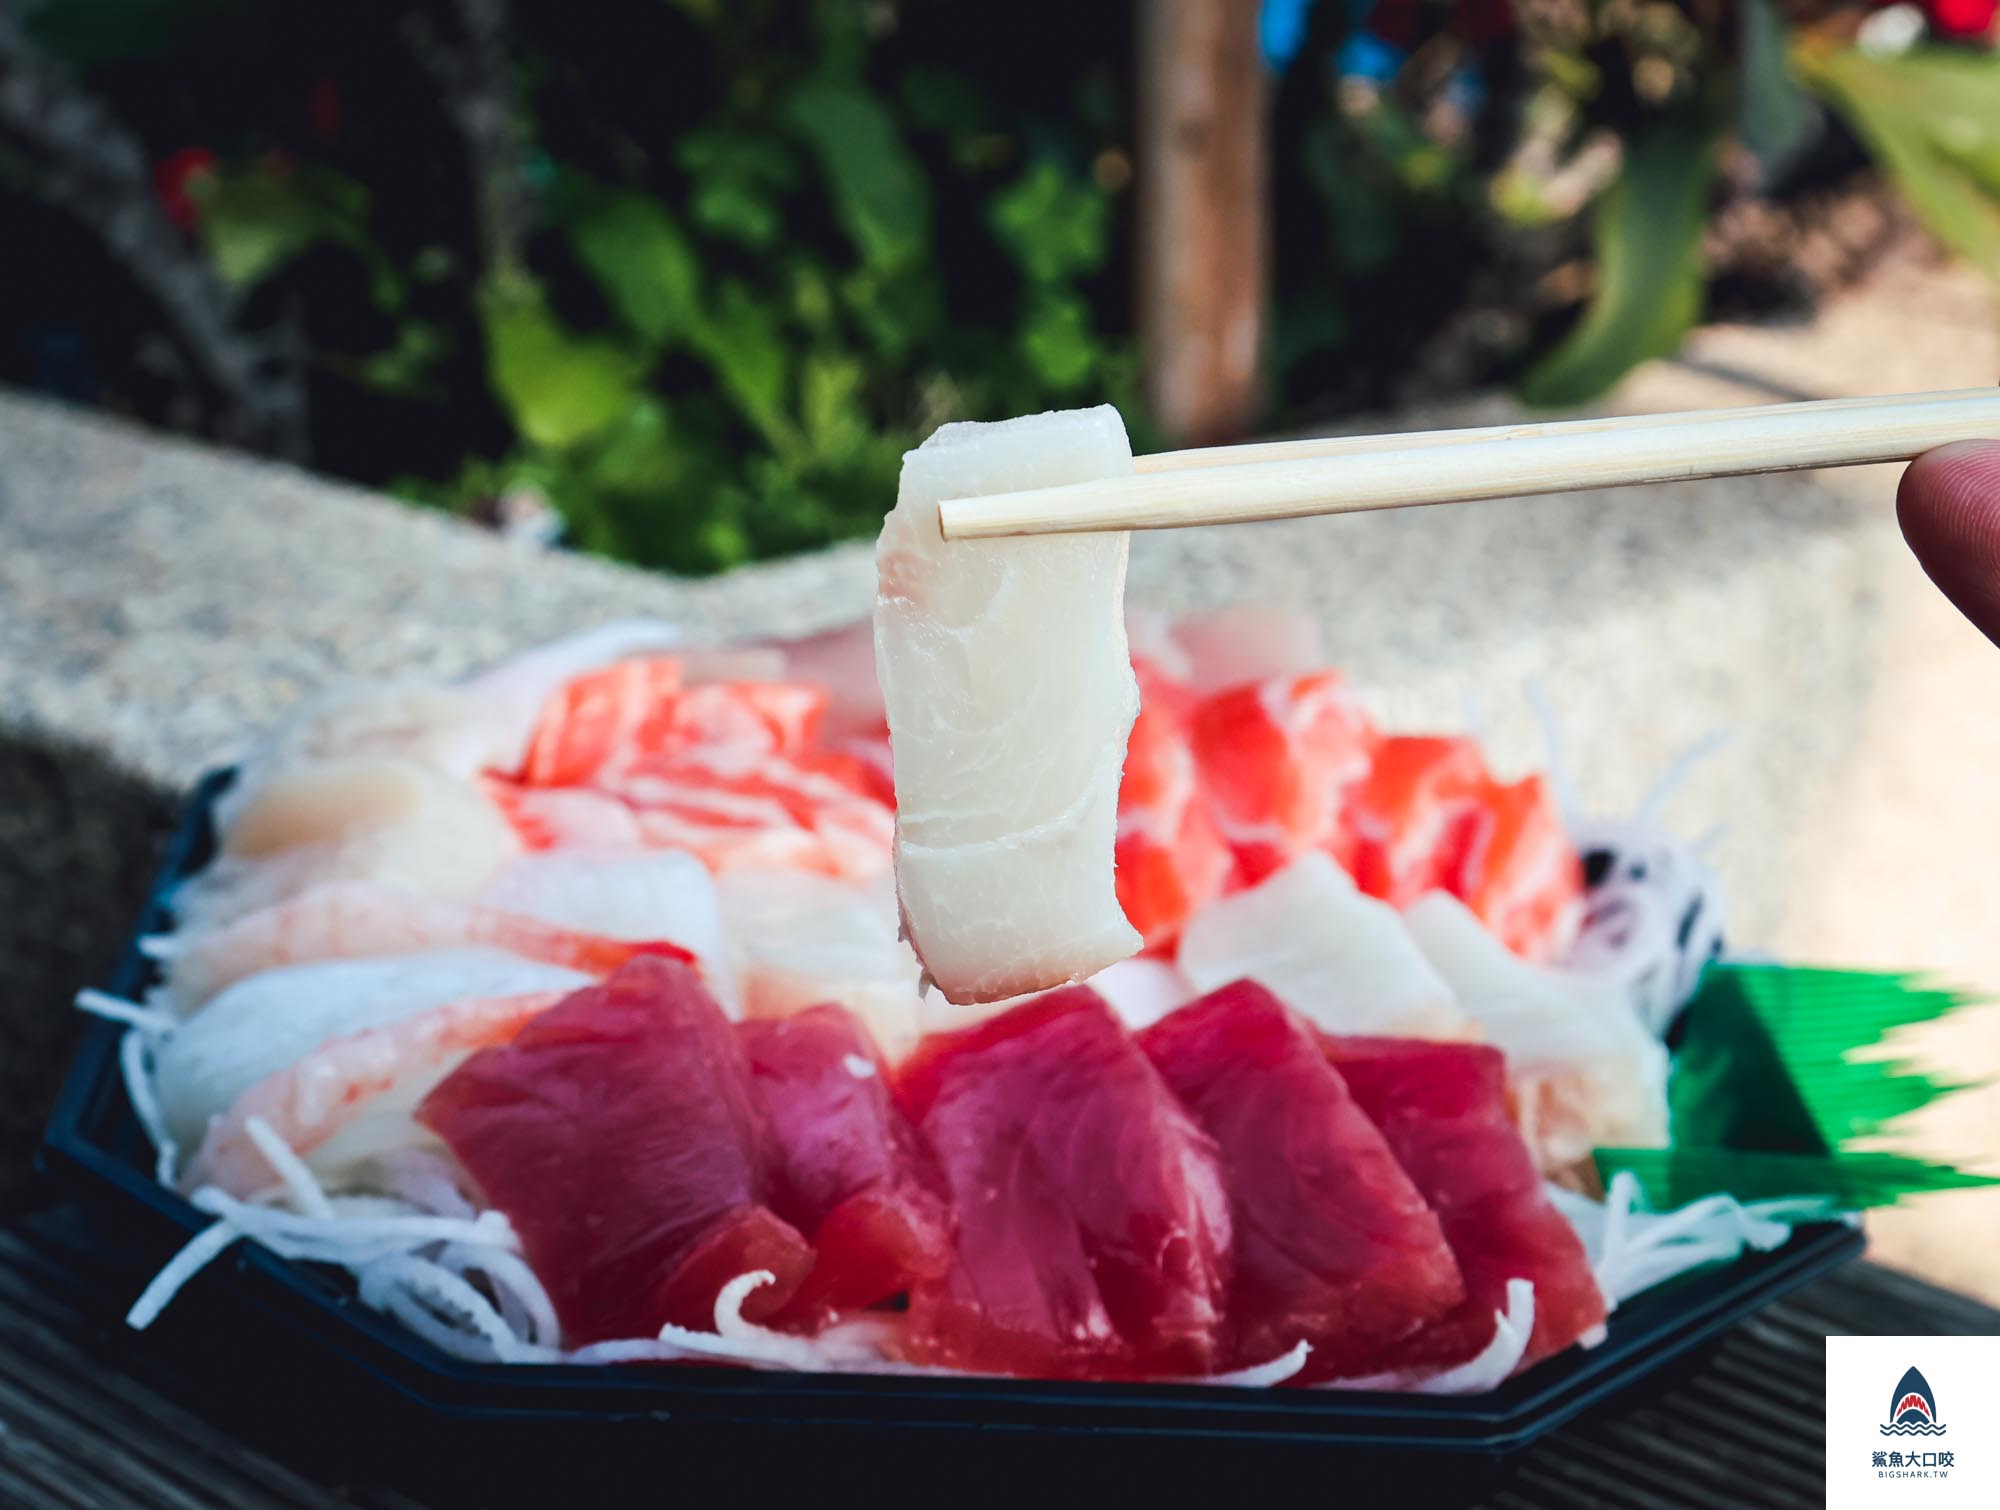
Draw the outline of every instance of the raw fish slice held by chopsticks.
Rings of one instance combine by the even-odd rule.
[[[1474,1358],[1494,1337],[1497,1315],[1507,1309],[1507,1281],[1527,1280],[1534,1286],[1534,1323],[1516,1372],[1576,1342],[1606,1318],[1605,1302],[1576,1229],[1556,1209],[1509,1113],[1504,1058],[1485,1045],[1428,1043],[1412,1040],[1328,1037],[1324,1047],[1356,1103],[1378,1127],[1401,1166],[1433,1209],[1465,1279],[1465,1302],[1365,1366],[1371,1371],[1405,1372],[1449,1368]]]
[[[927,1037],[897,1074],[898,1101],[940,1159],[959,1220],[954,1262],[945,1278],[919,1285],[911,1294],[906,1349],[913,1362],[1046,1378],[1208,1373],[1218,1360],[1231,1250],[1229,1205],[1214,1149],[1099,997],[1085,986],[1054,991],[960,1032]]]
[[[445,1143],[486,1203],[506,1214],[552,1298],[569,1344],[656,1335],[664,1324],[712,1330],[717,1294],[731,1279],[762,1269],[775,1277],[745,1300],[745,1316],[759,1321],[784,1305],[813,1263],[808,1242],[770,1209],[777,1149],[732,1026],[690,969],[649,958],[628,965],[603,983],[574,993],[506,1044],[467,1060],[421,1104],[418,1119]]]
[[[1299,1380],[1322,1380],[1359,1372],[1378,1353],[1439,1320],[1464,1300],[1466,1289],[1437,1217],[1369,1118],[1356,1104],[1309,1026],[1264,988],[1248,981],[1225,987],[1175,1012],[1140,1036],[1144,1051],[1218,1148],[1235,1237],[1229,1307],[1230,1350],[1224,1367],[1269,1363],[1304,1341],[1313,1347]]]
[[[771,1123],[780,1157],[772,1203],[775,1210],[813,1243],[815,1264],[778,1322],[808,1325],[902,1295],[918,1282],[942,1278],[952,1263],[952,1214],[942,1172],[893,1101],[881,1056],[859,1021],[837,1005],[820,1005],[781,1020],[755,1020],[738,1025],[754,1085]]]
[[[986,424],[948,424],[905,457],[899,497],[877,543],[876,659],[892,737],[897,793],[896,870],[904,924],[921,961],[949,1000],[994,1002],[1085,977],[1138,949],[1141,941],[1117,904],[1113,867],[1120,772],[1138,702],[1122,614],[1127,542],[1121,537],[948,546],[939,534],[937,505],[942,498],[1130,474],[1131,451],[1117,412],[1107,406]]]

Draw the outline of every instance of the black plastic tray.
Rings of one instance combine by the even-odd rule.
[[[1672,1282],[1618,1308],[1599,1347],[1572,1351],[1478,1397],[992,1380],[796,1375],[702,1367],[474,1365],[453,1359],[354,1302],[337,1276],[243,1242],[188,1286],[135,1349],[174,1374],[187,1394],[289,1425],[309,1440],[337,1421],[341,1462],[371,1448],[437,1461],[438,1450],[518,1488],[520,1475],[561,1463],[564,1482],[623,1463],[664,1491],[681,1473],[658,1477],[670,1444],[707,1443],[707,1460],[741,1449],[740,1467],[760,1481],[826,1470],[828,1447],[875,1462],[923,1446],[928,1459],[965,1468],[967,1447],[1003,1443],[1014,1467],[1055,1453],[1095,1468],[1145,1459],[1157,1471],[1178,1456],[1161,1448],[1200,1444],[1210,1466],[1224,1444],[1259,1444],[1258,1458],[1308,1453],[1427,1455],[1494,1459],[1530,1442],[1708,1341],[1769,1302],[1859,1253],[1862,1234],[1841,1222],[1803,1226],[1780,1248]],[[127,1101],[118,1066],[119,1024],[96,1022],[88,1030],[47,1132],[43,1165],[69,1195],[73,1260],[117,1312],[208,1218],[151,1178],[151,1151]],[[164,927],[166,892],[205,861],[212,845],[210,810],[230,773],[207,776],[194,791],[136,935]],[[152,977],[134,937],[112,989],[136,998]],[[1150,1442],[1141,1453],[1091,1451],[1107,1437]]]

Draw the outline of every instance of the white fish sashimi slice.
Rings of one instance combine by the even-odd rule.
[[[1255,887],[1209,904],[1191,918],[1180,944],[1179,968],[1204,993],[1245,977],[1254,979],[1326,1032],[1446,1039],[1478,1037],[1478,1028],[1455,999],[1452,988],[1426,958],[1395,909],[1363,894],[1328,855],[1311,851]]]
[[[488,949],[454,949],[376,959],[322,961],[271,969],[230,986],[162,1039],[155,1051],[155,1083],[162,1114],[173,1137],[184,1148],[193,1148],[210,1122],[255,1082],[294,1063],[331,1038],[381,1026],[454,1000],[573,989],[590,982],[586,974]]]
[[[861,1017],[886,1056],[898,1059],[920,1036],[919,966],[909,946],[898,937],[894,900],[886,885],[860,885],[813,873],[784,870],[726,871],[716,882],[724,920],[740,968],[745,1017],[782,1017],[831,1000]]]
[[[1523,1133],[1545,1172],[1558,1173],[1579,1164],[1597,1146],[1662,1146],[1667,1137],[1667,1051],[1640,1021],[1619,982],[1535,965],[1513,954],[1455,897],[1436,891],[1418,900],[1404,914],[1412,937],[1492,1043],[1503,1051],[1514,1083]]]
[[[321,769],[382,764],[418,766],[463,781],[488,767],[517,761],[528,731],[509,711],[465,689],[413,684],[338,689],[301,704],[243,763],[236,783],[216,801],[216,822],[225,839],[232,836],[245,812],[256,804],[267,786]]]
[[[470,897],[522,849],[512,825],[479,787],[407,760],[371,760],[303,766],[269,777],[253,789],[221,833],[220,853],[212,863],[174,893],[174,910],[182,927],[213,927],[331,881],[365,880],[426,896]]]
[[[740,1002],[715,884],[705,866],[694,855],[668,850],[602,853],[562,849],[528,853],[510,862],[478,896],[483,904],[530,917],[558,927],[629,942],[664,940],[694,953],[707,986],[725,1007],[735,1008]]]
[[[361,1167],[410,1149],[437,1147],[437,1140],[414,1121],[413,1113],[431,1090],[477,1049],[509,1042],[525,1023],[563,998],[563,991],[454,1000],[396,1020],[328,1040],[298,1060],[251,1084],[209,1126],[181,1181],[187,1191],[211,1184],[245,1200],[278,1183],[279,1177],[252,1130],[253,1119],[262,1119],[326,1187],[339,1188]]]
[[[946,543],[940,535],[937,504],[944,499],[1128,475],[1131,451],[1117,412],[1106,406],[986,424],[948,424],[905,457],[899,497],[879,536],[875,648],[892,741],[897,789],[896,874],[904,926],[929,974],[953,1002],[990,1002],[1084,978],[1135,952],[1141,943],[1116,902],[1113,871],[1117,800],[1126,742],[1138,705],[1121,604],[1129,539],[1121,533]]]

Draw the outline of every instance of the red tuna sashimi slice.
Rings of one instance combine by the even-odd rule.
[[[1467,1298],[1456,1310],[1396,1346],[1370,1368],[1403,1370],[1451,1367],[1475,1356],[1494,1338],[1496,1313],[1506,1310],[1506,1282],[1519,1278],[1534,1284],[1534,1324],[1520,1369],[1561,1350],[1605,1319],[1605,1306],[1578,1234],[1550,1202],[1530,1153],[1509,1116],[1503,1056],[1488,1045],[1334,1036],[1323,1044],[1356,1101],[1373,1121],[1438,1217],[1464,1277]]]
[[[429,1095],[418,1118],[446,1143],[489,1204],[505,1213],[521,1238],[526,1258],[547,1288],[571,1344],[655,1334],[664,1323],[710,1330],[716,1293],[730,1280],[753,1270],[770,1270],[776,1282],[753,1291],[743,1310],[754,1321],[787,1302],[813,1261],[807,1241],[769,1208],[773,1142],[733,1028],[690,968],[648,958],[626,965],[602,984],[574,992],[503,1046],[473,1055]]]
[[[1076,986],[1049,993],[959,1033],[927,1037],[906,1060],[898,1079],[898,1098],[943,1165],[959,1223],[953,1268],[943,1280],[918,1286],[911,1295],[909,1352],[919,1362],[1025,1375],[1095,1377],[1204,1372],[1215,1364],[1230,1252],[1228,1201],[1213,1148],[1094,990]]]
[[[1235,851],[1244,883],[1253,885],[1308,848],[1323,848],[1351,869],[1352,842],[1342,822],[1344,789],[1367,775],[1378,735],[1337,671],[1302,676],[1274,678],[1233,688],[1203,700],[1192,715],[1191,736],[1203,787],[1222,832]]]
[[[1202,795],[1189,730],[1194,696],[1150,663],[1135,657],[1134,667],[1141,693],[1140,711],[1129,737],[1120,790],[1115,865],[1117,895],[1122,911],[1150,948],[1169,945],[1196,908],[1222,894],[1234,869],[1234,859]]]
[[[1248,1366],[1281,1356],[1303,1339],[1313,1347],[1301,1380],[1326,1379],[1359,1373],[1382,1350],[1417,1333],[1459,1305],[1466,1292],[1437,1218],[1378,1131],[1331,1068],[1314,1031],[1263,987],[1245,980],[1222,988],[1168,1016],[1140,1036],[1141,1046],[1220,1150],[1235,1240],[1229,1313],[1230,1365]]]
[[[739,1025],[754,1084],[776,1135],[781,1161],[771,1200],[777,1212],[811,1239],[817,1256],[814,1266],[783,1317],[812,1324],[837,1311],[867,1307],[905,1292],[917,1281],[942,1278],[951,1264],[951,1214],[940,1169],[893,1101],[878,1050],[862,1024],[838,1005],[825,1004],[783,1019],[751,1021]]]

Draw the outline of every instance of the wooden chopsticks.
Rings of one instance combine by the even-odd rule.
[[[940,530],[949,541],[1019,535],[1179,527],[1365,511],[1624,485],[1906,460],[1938,445],[1969,439],[2000,439],[2000,389],[1978,389],[1409,434],[1292,441],[1173,452],[1137,458],[1133,477],[944,501],[940,506]]]

